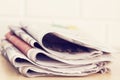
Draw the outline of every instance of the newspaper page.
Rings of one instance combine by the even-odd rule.
[[[34,61],[34,62],[42,64],[42,61],[44,61],[43,64],[45,63],[47,65],[48,64],[49,65],[52,63],[48,62],[44,62],[47,60],[42,60],[43,57],[48,57],[45,59],[49,59],[50,62],[51,60],[54,65],[58,65],[58,66],[62,65],[61,62],[74,65],[83,65],[99,62],[103,62],[104,61],[109,62],[110,61],[110,57],[106,55],[102,55],[102,56],[90,59],[83,60],[79,59],[81,60],[74,60],[70,59],[72,60],[67,60],[63,58],[59,58],[58,56],[55,56],[51,54],[47,53],[37,49],[32,48],[21,40],[10,33],[7,33],[6,36],[7,39],[19,49],[27,56]],[[40,53],[42,53],[44,56],[41,55],[39,56]],[[32,58],[30,58],[29,54],[30,55],[32,55]],[[37,57],[38,55],[38,59]],[[59,64],[58,62],[59,60]],[[55,63],[57,64],[54,64]]]
[[[36,28],[35,28],[31,26],[22,26],[23,29],[35,38],[44,49],[50,53],[61,58],[64,58],[69,60],[70,59],[86,59],[96,57],[102,55],[103,53],[107,53],[109,52],[105,52],[103,49],[103,51],[100,49],[91,45],[88,45],[86,41],[86,43],[83,42],[83,39],[77,39],[76,41],[76,36],[73,36],[72,33],[67,30],[60,29],[52,27],[49,25],[40,25],[40,27]],[[44,28],[44,29],[42,28],[43,26]],[[41,30],[42,29],[44,30]],[[54,53],[56,54],[53,54]],[[70,57],[67,57],[68,56]]]

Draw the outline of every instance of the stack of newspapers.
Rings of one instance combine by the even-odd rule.
[[[110,71],[108,64],[112,63],[111,62],[111,60],[110,51],[96,44],[94,44],[87,39],[83,39],[84,35],[85,34],[79,34],[74,31],[56,27],[53,27],[53,25],[44,26],[42,25],[36,28],[35,26],[31,26],[22,25],[18,26],[9,26],[10,31],[5,35],[5,39],[2,39],[1,42],[2,54],[21,74],[28,77],[47,76],[85,76],[97,73],[105,73]]]

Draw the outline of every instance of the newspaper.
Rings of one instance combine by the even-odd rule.
[[[106,50],[105,47],[100,48],[102,47],[101,46],[93,43],[94,44],[90,43],[89,42],[88,44],[89,40],[85,39],[80,38],[83,36],[78,36],[80,35],[74,32],[72,33],[71,31],[64,29],[60,29],[59,27],[59,29],[55,27],[51,27],[51,25],[41,25],[37,28],[31,27],[32,26],[27,26],[23,25],[22,28],[27,32],[35,39],[36,39],[41,46],[48,52],[52,54],[61,58],[64,58],[68,60],[71,59],[86,59],[96,57],[102,55],[104,53],[110,53],[109,51],[111,50]],[[43,26],[44,28],[41,31],[41,29]],[[62,55],[61,53],[62,51]],[[67,57],[68,56],[70,57]]]
[[[53,53],[53,55],[54,55],[60,58],[63,58],[67,60],[74,59],[76,60],[76,59],[88,59],[88,58],[93,58],[93,57],[96,57],[99,56],[103,54],[103,52],[99,50],[96,50],[94,47],[93,49],[91,47],[85,47],[89,45],[84,44],[85,43],[79,42],[80,45],[78,45],[75,43],[74,42],[78,42],[78,41],[75,41],[75,40],[69,38],[64,36],[62,36],[58,34],[60,31],[57,31],[58,29],[53,30],[56,32],[54,32],[50,30],[48,30],[49,28],[45,28],[45,29],[43,29],[42,31],[41,30],[37,31],[33,29],[27,28],[26,27],[23,27],[24,30],[29,33],[33,38],[36,39],[38,42],[42,47],[44,49],[51,54]],[[23,39],[21,36],[19,36],[21,33],[18,31],[21,30],[21,29],[18,30],[18,29],[16,29],[12,26],[12,27],[10,27],[13,32],[17,35]],[[63,32],[65,33],[65,32],[68,32],[68,31],[64,31],[62,30],[62,32],[61,33],[63,34]],[[24,40],[27,41],[28,40],[28,38],[25,38]],[[81,46],[81,45],[85,45],[85,46]],[[16,32],[18,32],[17,34]],[[67,35],[68,33],[66,33]],[[71,33],[69,33],[71,35]],[[22,34],[23,36],[25,36]],[[39,38],[38,40],[37,38]],[[63,53],[61,54],[61,52]],[[67,57],[68,55],[69,57]],[[57,33],[54,33],[57,32]],[[49,40],[46,40],[49,39]],[[81,53],[83,53],[81,54]],[[37,29],[38,30],[38,29]],[[35,33],[34,33],[35,32]],[[19,35],[18,34],[19,34]],[[64,34],[65,35],[65,34]],[[45,39],[46,38],[46,39]],[[43,39],[44,39],[44,40]],[[79,40],[80,41],[80,40]],[[49,41],[49,42],[48,42]],[[74,42],[73,42],[74,41]],[[54,54],[55,53],[55,54]],[[74,54],[74,55],[73,55]]]
[[[24,42],[20,39],[18,38],[10,32],[9,31],[6,35],[6,39],[7,39],[19,49],[27,56],[33,61],[39,64],[43,63],[43,64],[47,65],[48,64],[49,65],[53,63],[54,64],[53,65],[57,65],[59,64],[55,61],[57,60],[61,62],[68,63],[66,64],[81,65],[88,64],[104,61],[109,61],[110,60],[109,56],[105,55],[100,55],[102,56],[90,59],[89,58],[86,60],[82,59],[84,60],[80,59],[75,59],[77,60],[73,59],[69,59],[69,60],[63,57],[63,58],[58,57],[60,56],[53,55],[57,53],[54,52],[54,54],[46,52],[40,49],[33,48]],[[46,62],[40,62],[43,61],[47,61],[44,59],[48,59],[48,61]],[[60,54],[65,55],[65,52],[64,54],[62,53]],[[50,62],[51,60],[52,62],[52,63]],[[81,52],[80,54],[82,54]],[[107,57],[109,58],[106,58]],[[53,62],[54,60],[54,63]]]
[[[106,50],[103,46],[102,48],[99,46],[95,44],[90,43],[79,37],[83,37],[81,36],[80,36],[76,33],[74,34],[70,31],[67,30],[54,27],[51,26],[53,25],[40,25],[42,26],[37,28],[23,25],[21,26],[9,26],[10,30],[5,36],[6,38],[1,41],[2,53],[5,57],[8,61],[9,60],[12,65],[22,74],[28,77],[45,76],[85,76],[96,73],[104,73],[109,71],[109,69],[107,66],[110,62],[111,64],[111,58],[109,50]]]
[[[108,72],[109,70],[109,69],[105,67],[105,61],[104,63],[100,62],[102,63],[91,64],[87,65],[86,63],[86,66],[76,66],[70,65],[66,67],[65,66],[61,68],[53,67],[54,68],[48,67],[47,67],[36,64],[33,62],[22,53],[10,43],[6,40],[2,40],[2,53],[6,58],[7,59],[8,59],[15,68],[18,69],[19,72],[25,76],[29,77],[44,76],[56,76],[54,75],[59,76],[84,76],[99,72],[104,73],[104,72]]]

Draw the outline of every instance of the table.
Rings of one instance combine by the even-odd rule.
[[[39,77],[31,78],[25,77],[22,75],[18,73],[20,72],[17,72],[17,70],[3,57],[0,53],[0,80],[119,80],[120,78],[120,53],[112,53],[113,60],[111,64],[110,63],[111,72],[109,73],[101,74],[97,73],[99,74],[95,74],[83,77]]]

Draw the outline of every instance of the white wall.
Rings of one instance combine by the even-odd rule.
[[[92,36],[97,40],[101,40],[100,41],[110,45],[115,48],[115,49],[120,50],[120,9],[120,0],[0,0],[0,38],[2,38],[5,33],[8,29],[7,30],[7,25],[9,25],[13,24],[13,25],[26,21],[32,23],[37,23],[41,22],[61,24],[72,25],[78,25],[81,29],[85,30]]]

